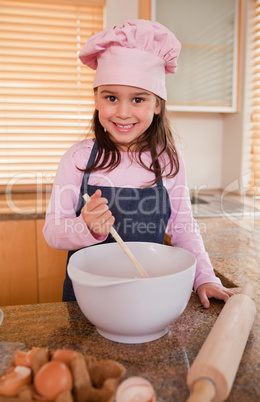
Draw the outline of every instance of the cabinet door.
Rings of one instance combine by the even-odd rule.
[[[44,219],[36,220],[37,246],[37,252],[38,282],[39,302],[41,303],[58,302],[62,301],[63,282],[65,278],[66,269],[67,251],[52,249],[46,242],[43,235],[42,231],[44,224]]]
[[[35,229],[35,220],[24,220],[14,221],[1,221],[0,224],[0,305],[32,304],[37,302],[37,281]]]
[[[169,110],[190,111],[229,112],[237,112],[237,86],[239,22],[240,5],[238,0],[152,0],[152,18],[166,26],[174,33],[181,43],[182,47],[178,62],[178,69],[175,75],[167,75],[166,81],[168,96],[167,106]]]

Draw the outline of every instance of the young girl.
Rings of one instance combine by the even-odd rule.
[[[183,159],[180,152],[176,147],[165,112],[166,91],[165,82],[165,73],[175,73],[181,45],[173,34],[161,24],[143,20],[131,20],[122,25],[106,29],[90,38],[81,51],[79,57],[82,63],[95,70],[94,89],[95,111],[93,119],[93,131],[96,139],[86,139],[71,147],[62,158],[58,168],[48,209],[44,229],[44,235],[48,244],[54,248],[69,250],[69,257],[78,249],[114,240],[108,232],[113,224],[124,241],[141,241],[163,243],[166,228],[174,246],[182,247],[195,255],[197,262],[194,288],[205,308],[209,307],[209,298],[214,297],[225,301],[234,293],[223,286],[215,275],[198,230],[198,226],[192,215]],[[66,272],[63,291],[63,301],[75,300],[71,282]],[[82,196],[87,192],[92,199],[86,204]]]

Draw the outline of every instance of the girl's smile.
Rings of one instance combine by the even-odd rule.
[[[129,131],[130,130],[134,127],[136,123],[132,124],[122,125],[123,124],[114,123],[114,124],[118,130],[118,131],[125,132]]]
[[[99,120],[101,124],[108,133],[112,141],[118,144],[124,150],[141,135],[145,132],[152,122],[154,115],[160,113],[161,107],[156,96],[150,92],[139,88],[121,85],[105,85],[99,87],[95,93],[95,104],[96,108],[99,112]]]

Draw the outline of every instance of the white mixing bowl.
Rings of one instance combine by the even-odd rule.
[[[143,242],[126,242],[129,248],[147,273],[150,278],[141,278],[132,263],[117,243],[102,244],[82,249],[71,256],[68,266],[68,273],[72,281],[76,298],[80,308],[88,320],[96,326],[98,332],[107,339],[124,343],[137,343],[148,342],[160,338],[168,332],[168,325],[177,319],[187,306],[192,290],[195,272],[196,260],[191,253],[183,249],[159,244]]]

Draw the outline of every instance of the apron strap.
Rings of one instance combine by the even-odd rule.
[[[84,172],[84,173],[80,190],[78,203],[77,205],[76,212],[76,216],[78,216],[80,215],[82,206],[83,206],[82,201],[82,196],[85,194],[82,194],[86,191],[89,178],[90,174],[90,172]],[[98,146],[96,141],[94,141],[94,145],[93,145],[89,159],[87,165],[87,167],[91,167],[93,164],[95,160],[98,150]]]
[[[87,165],[88,168],[92,166],[95,160],[98,150],[98,146],[96,141],[94,141],[94,145],[93,145],[89,159]],[[87,184],[89,179],[90,173],[91,172],[85,172],[84,174],[83,181],[86,185]]]
[[[93,145],[92,149],[88,162],[87,167],[91,167],[95,160],[98,149],[97,141],[94,141],[94,145]]]

